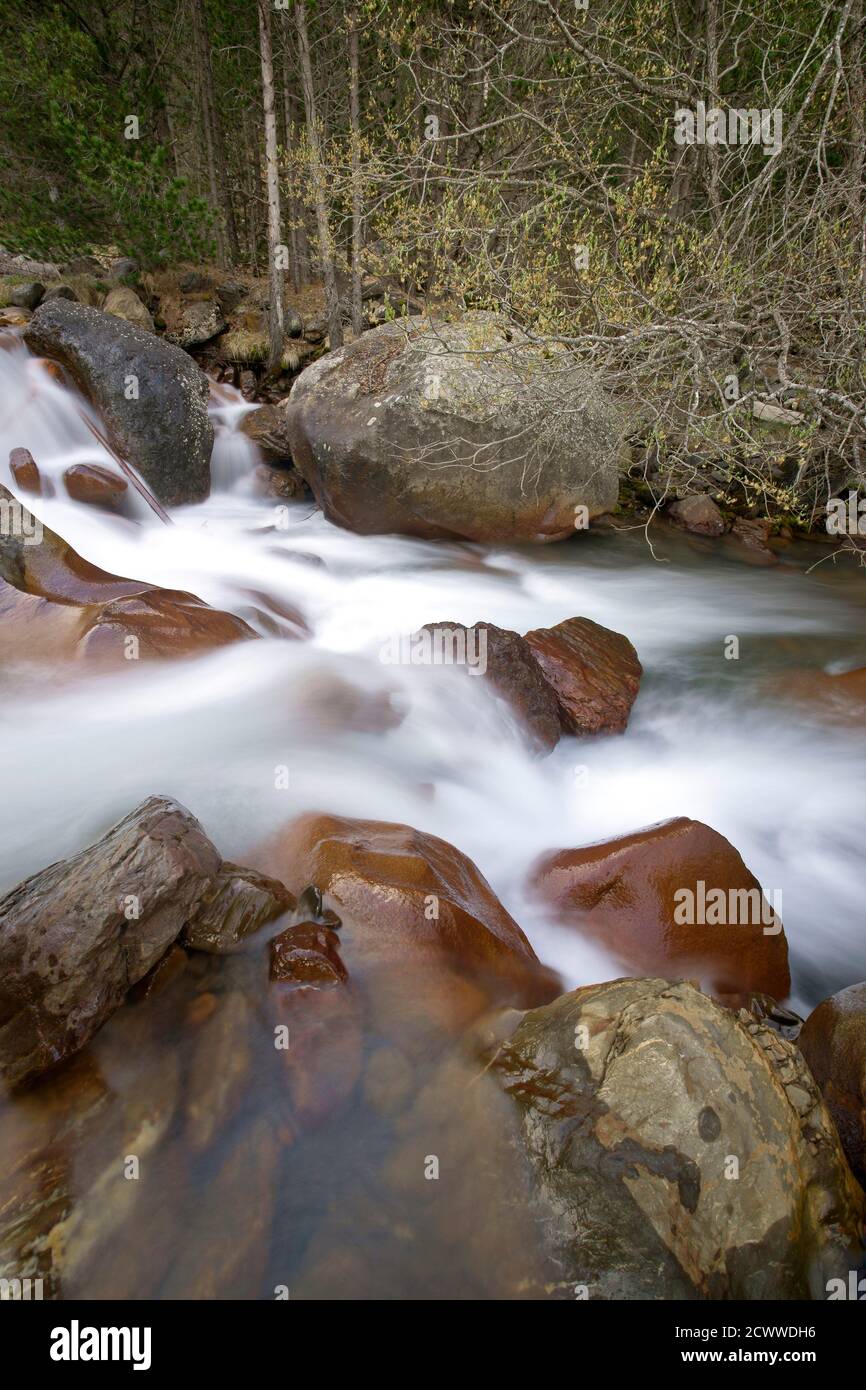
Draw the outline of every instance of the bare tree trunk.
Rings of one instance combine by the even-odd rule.
[[[244,109],[242,117],[245,157],[243,166],[246,172],[245,229],[248,261],[254,273],[258,272],[258,237],[260,194],[260,174],[258,140],[255,123],[249,111]]]
[[[283,103],[285,146],[289,164],[287,184],[288,196],[289,230],[289,265],[293,288],[296,294],[303,283],[302,279],[300,241],[300,221],[298,201],[296,194],[296,171],[294,167],[294,159],[296,148],[293,105],[290,90],[291,65],[290,50],[287,33],[283,35]]]
[[[363,313],[361,289],[361,268],[360,264],[363,208],[361,177],[359,64],[359,46],[357,20],[357,12],[353,6],[349,18],[350,118],[352,157],[352,227],[351,250],[351,312],[353,333],[358,337],[363,330]]]
[[[313,186],[319,244],[325,292],[331,350],[343,345],[342,327],[336,282],[332,243],[325,192],[325,183],[309,42],[304,5],[296,2],[295,14],[311,161],[311,175]]]
[[[713,108],[717,106],[719,98],[719,44],[717,0],[707,0],[706,9],[706,34],[707,56],[706,68],[707,106]],[[705,152],[707,161],[709,203],[715,225],[718,225],[721,215],[721,209],[719,185],[719,151],[717,145],[708,145]]]
[[[212,203],[221,216],[222,224],[218,234],[221,263],[236,261],[238,257],[238,235],[228,182],[226,156],[221,123],[217,110],[210,40],[204,0],[193,0],[192,12],[194,41],[196,51],[199,80],[201,116],[208,169],[208,178]]]
[[[270,25],[270,0],[258,0],[267,182],[268,222],[268,235],[270,370],[274,370],[282,358],[284,333],[284,316],[283,305],[284,283],[280,222],[280,202],[273,66]]]

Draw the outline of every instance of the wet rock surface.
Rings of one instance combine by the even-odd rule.
[[[829,1111],[835,1123],[849,1163],[861,1183],[866,1187],[866,982],[849,987],[821,1002],[805,1021],[799,1037],[799,1046],[822,1092]]]
[[[708,990],[737,1004],[752,990],[784,1001],[790,990],[787,946],[781,921],[763,897],[761,886],[726,838],[701,822],[679,817],[613,840],[543,856],[532,873],[533,888],[562,921],[593,937],[630,970],[699,979]]]
[[[617,981],[576,991],[525,1015],[489,1064],[517,1111],[522,1145],[533,1176],[533,1210],[560,1274],[551,1295],[573,1299],[578,1285],[590,1299],[740,1299],[825,1298],[827,1280],[846,1275],[858,1260],[864,1199],[849,1170],[819,1091],[796,1049],[761,1024],[737,1018],[688,985],[647,979]]]
[[[224,862],[196,819],[180,804],[165,797],[151,797],[80,853],[30,877],[0,899],[0,1074],[10,1087],[30,1079],[78,1051],[120,1005],[130,988],[146,976],[185,929],[188,945],[196,941],[201,911],[200,939],[212,950],[234,944],[232,938],[256,929],[291,901],[281,884],[267,884],[256,874]],[[213,913],[220,904],[224,910],[217,921]]]
[[[69,656],[88,662],[116,664],[133,660],[199,655],[241,640],[249,640],[257,636],[251,627],[236,615],[211,608],[192,594],[152,587],[146,583],[115,576],[86,561],[58,535],[41,524],[0,484],[0,501],[16,508],[21,525],[0,531],[0,609],[4,617],[4,631],[0,631],[0,646],[19,641],[26,621],[31,625],[20,648],[30,659],[38,655]],[[10,593],[8,586],[20,592],[20,599]]]
[[[129,322],[87,306],[57,299],[37,310],[26,330],[26,343],[34,350],[60,362],[100,412],[116,450],[137,468],[163,505],[173,506],[205,499],[210,491],[210,456],[214,433],[207,412],[208,386],[206,377],[182,349]],[[130,378],[136,381],[135,395],[129,393]]]
[[[219,869],[220,857],[197,821],[179,803],[153,796],[78,855],[52,866],[22,882],[0,901],[0,1067],[4,1081],[13,1085],[30,1078],[80,1049],[119,1005],[130,987],[145,975],[180,932]]]
[[[549,752],[559,740],[560,728],[557,699],[527,642],[517,633],[486,622],[476,624],[469,628],[453,621],[425,625],[422,631],[430,634],[433,664],[437,664],[435,642],[445,649],[446,665],[458,664],[467,669],[466,655],[470,658],[468,670],[474,665],[496,692],[509,705],[530,742],[540,751]]]
[[[624,636],[584,618],[571,618],[551,628],[530,630],[525,638],[547,681],[555,692],[562,726],[568,732],[578,734],[618,733],[624,731],[640,686],[642,667],[632,643]]]
[[[259,856],[266,870],[276,874],[292,891],[300,892],[312,882],[343,922],[339,946],[350,975],[386,962],[393,976],[395,962],[405,955],[411,963],[449,965],[481,979],[493,992],[549,994],[551,982],[517,923],[510,917],[472,861],[449,843],[408,826],[312,813],[293,822],[282,835],[274,839]]]
[[[242,948],[245,939],[294,906],[294,898],[279,881],[225,860],[218,873],[202,897],[193,922],[183,930],[182,943],[189,949],[216,954],[228,954]]]

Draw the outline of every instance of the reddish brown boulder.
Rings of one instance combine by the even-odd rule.
[[[449,621],[426,625],[411,641],[419,644],[419,656],[426,655],[420,644],[428,641],[430,664],[474,666],[513,710],[533,745],[541,751],[548,752],[557,744],[560,734],[560,724],[557,700],[532,650],[518,633],[484,622],[469,627]]]
[[[67,469],[64,474],[64,480],[68,494],[72,499],[86,504],[107,507],[113,509],[119,506],[128,490],[128,485],[125,479],[105,467],[89,464],[76,464]]]
[[[342,917],[341,951],[352,979],[383,965],[407,988],[406,971],[418,967],[452,970],[481,982],[490,995],[512,999],[549,998],[554,991],[550,974],[542,968],[522,931],[502,906],[472,861],[447,842],[405,825],[349,819],[311,812],[292,823],[265,851],[260,866],[298,892],[313,883]]]
[[[534,867],[532,885],[563,923],[572,925],[599,940],[630,972],[672,979],[685,977],[699,980],[704,988],[733,1004],[755,991],[782,1001],[790,991],[787,946],[782,924],[762,895],[761,887],[733,846],[722,835],[700,822],[679,817],[614,840],[546,855]]]
[[[850,1165],[861,1183],[866,1185],[866,982],[846,988],[820,1003],[805,1022],[797,1043],[821,1089],[836,1126]]]
[[[525,637],[546,679],[555,691],[562,726],[568,732],[580,734],[616,733],[624,731],[640,685],[642,667],[632,644],[625,636],[584,618],[571,618],[549,629],[539,629],[528,632]]]
[[[9,461],[10,471],[17,486],[21,492],[35,496],[42,496],[42,484],[40,472],[31,452],[24,448],[16,448],[10,451]]]
[[[86,636],[79,645],[78,656],[87,659],[115,661],[127,658],[129,637],[137,639],[139,659],[158,659],[202,654],[239,641],[255,638],[256,634],[243,620],[232,614],[211,608],[193,595],[177,591],[151,589],[142,593],[102,605]]]
[[[716,537],[721,536],[725,529],[724,517],[715,502],[706,494],[691,494],[672,503],[667,512],[668,516],[679,525],[691,533]]]
[[[114,576],[87,561],[57,534],[42,525],[0,484],[0,502],[16,510],[17,525],[0,529],[0,615],[6,627],[14,621],[16,634],[26,616],[33,622],[32,642],[21,652],[31,658],[43,649],[55,655],[62,651],[83,659],[123,660],[195,655],[241,640],[253,639],[257,634],[239,616],[211,608],[192,594],[151,587],[148,583]],[[7,585],[18,591],[24,603],[10,595]],[[137,646],[128,644],[127,638],[136,638]],[[7,645],[0,632],[0,645]],[[67,614],[57,612],[65,606]]]

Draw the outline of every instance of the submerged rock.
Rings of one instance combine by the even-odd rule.
[[[339,953],[339,938],[334,930],[320,923],[304,921],[283,931],[271,941],[271,979],[281,983],[291,983],[303,987],[317,989],[328,988],[345,983],[349,977]]]
[[[835,1123],[849,1163],[862,1184],[866,1187],[866,982],[849,987],[826,999],[810,1014],[800,1033],[799,1046],[823,1093],[824,1099]]]
[[[487,1064],[514,1104],[522,1147],[534,1181],[532,1210],[559,1274],[547,1296],[611,1299],[824,1299],[829,1279],[846,1276],[861,1259],[860,1230],[866,1203],[850,1172],[820,1094],[796,1048],[759,1023],[747,1023],[686,984],[640,978],[580,989],[526,1015]]]
[[[710,992],[739,1004],[753,991],[782,1001],[790,992],[787,945],[781,920],[764,898],[760,885],[729,841],[705,824],[682,817],[673,819],[616,839],[544,855],[533,868],[532,884],[543,900],[552,907],[559,920],[595,938],[630,971],[699,979]]]
[[[546,679],[555,692],[563,728],[568,732],[578,734],[618,733],[624,730],[639,689],[643,669],[632,644],[625,636],[586,619],[570,618],[552,628],[531,630],[525,637]]]
[[[495,540],[551,541],[572,535],[583,520],[611,509],[617,501],[621,422],[617,408],[591,373],[568,353],[534,346],[521,330],[497,315],[471,312],[455,323],[434,322],[419,316],[385,324],[309,365],[295,382],[286,409],[292,457],[330,520],[356,532]]]
[[[210,457],[214,431],[207,413],[208,379],[182,349],[125,320],[81,304],[56,299],[38,308],[24,334],[29,348],[61,362],[100,412],[116,450],[136,467],[161,502],[168,507],[204,500],[210,491]]]

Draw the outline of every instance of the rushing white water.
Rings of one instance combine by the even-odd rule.
[[[589,842],[679,814],[700,818],[730,838],[768,891],[782,891],[782,913],[793,956],[796,1003],[804,1007],[830,990],[866,977],[862,900],[862,812],[866,799],[866,743],[856,730],[827,728],[776,697],[772,682],[789,668],[865,662],[863,580],[825,565],[807,575],[805,563],[755,570],[675,541],[655,560],[640,533],[590,536],[557,547],[504,549],[353,535],[330,526],[312,505],[274,503],[252,494],[250,444],[233,429],[247,407],[223,388],[215,406],[214,494],[206,504],[177,510],[167,527],[136,497],[123,518],[66,500],[60,474],[74,461],[115,466],[88,430],[86,405],[18,346],[0,353],[0,480],[11,486],[6,460],[11,447],[28,447],[57,491],[31,508],[83,555],[110,572],[192,592],[260,627],[268,604],[299,609],[312,631],[308,642],[266,636],[199,659],[70,680],[21,660],[3,673],[0,742],[5,794],[0,802],[0,889],[81,846],[149,793],[173,794],[197,814],[225,854],[237,859],[275,827],[305,808],[410,823],[448,839],[476,861],[545,959],[573,985],[611,976],[613,968],[600,951],[548,921],[522,891],[528,866],[545,849]],[[430,622],[486,620],[521,631],[584,614],[631,637],[647,672],[627,733],[622,738],[562,742],[548,759],[533,758],[484,682],[459,672],[390,665],[381,660],[385,640]],[[332,682],[342,679],[374,698],[388,695],[403,721],[376,730],[364,713],[353,719]],[[740,638],[740,660],[723,655],[728,635]],[[288,768],[288,789],[275,786],[282,767]]]

